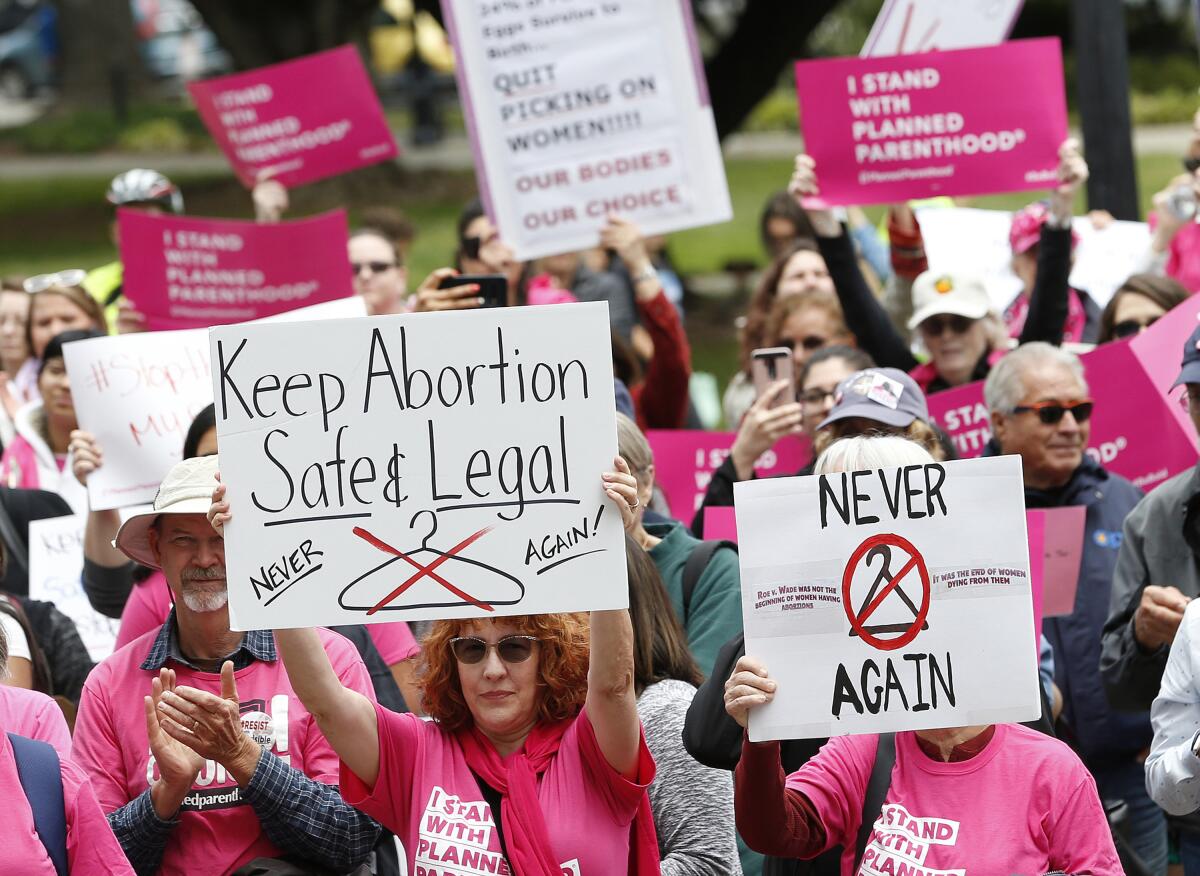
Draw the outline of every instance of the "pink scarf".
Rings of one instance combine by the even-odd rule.
[[[1087,318],[1083,304],[1074,289],[1068,289],[1068,313],[1064,326],[1063,341],[1081,343],[1085,331]],[[1023,330],[1028,315],[1029,299],[1025,294],[1019,294],[1005,311],[1003,317],[1011,337],[1018,338]]]
[[[578,718],[552,723],[537,723],[521,749],[504,761],[488,739],[474,727],[459,731],[456,736],[470,769],[501,795],[501,818],[509,862],[517,876],[561,876],[562,871],[556,859],[537,792],[538,777],[546,771],[556,756],[563,735]],[[634,822],[630,851],[630,876],[648,876],[659,873],[657,842],[648,797],[644,795]]]

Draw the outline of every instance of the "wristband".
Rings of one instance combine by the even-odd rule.
[[[631,278],[635,285],[644,282],[653,281],[658,282],[658,275],[656,270],[652,266],[648,266]]]

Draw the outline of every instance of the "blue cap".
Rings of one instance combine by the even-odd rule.
[[[1200,383],[1200,325],[1191,334],[1185,343],[1180,373],[1172,388],[1183,384]]]

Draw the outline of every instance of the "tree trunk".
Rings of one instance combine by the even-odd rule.
[[[88,108],[112,107],[121,117],[130,100],[144,90],[148,81],[141,60],[129,0],[56,0],[61,51],[60,95],[54,111]]]

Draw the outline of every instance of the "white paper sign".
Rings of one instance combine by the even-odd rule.
[[[417,314],[317,323],[230,326],[210,329],[222,476],[235,514],[225,536],[232,626],[243,629],[556,612],[624,607],[627,603],[624,539],[620,516],[603,494],[600,474],[611,469],[616,449],[610,335],[606,303],[493,309],[447,314]]]
[[[139,333],[78,341],[63,347],[80,429],[93,433],[104,455],[104,465],[88,478],[90,508],[100,510],[152,502],[163,476],[181,457],[184,438],[195,415],[213,401],[207,332],[203,329]],[[284,322],[302,319],[329,319],[365,315],[365,305],[361,297],[353,296],[277,315],[263,322]]]
[[[1041,714],[1020,458],[1005,456],[853,473],[742,482],[734,486],[747,654],[762,660],[779,686],[773,703],[751,711],[751,740],[794,739],[1030,720]]]
[[[610,212],[636,222],[647,233],[661,233],[732,219],[728,189],[689,5],[675,0],[574,0],[569,6],[528,2],[480,3],[475,0],[442,0],[444,18],[456,51],[456,72],[482,194],[489,213],[520,260],[594,247]]]
[[[930,268],[937,271],[966,271],[984,279],[995,310],[1002,313],[1021,291],[1023,285],[1011,269],[1012,250],[1008,238],[1012,217],[1011,212],[966,208],[921,207],[917,212]],[[1150,230],[1145,222],[1114,221],[1105,229],[1097,229],[1087,217],[1075,217],[1072,227],[1078,238],[1070,281],[1073,287],[1084,290],[1101,307],[1107,304],[1115,291],[1138,267],[1150,244]]]
[[[1006,40],[1025,0],[886,0],[860,53],[861,57],[897,55],[930,51],[993,46]]]
[[[29,594],[32,599],[52,602],[74,622],[92,660],[98,662],[111,655],[120,624],[119,620],[105,617],[92,608],[82,587],[83,539],[86,514],[29,521]]]

